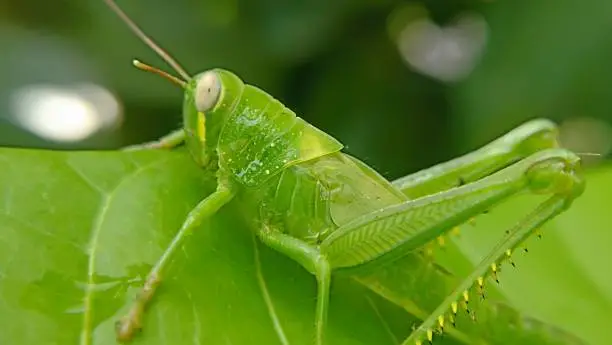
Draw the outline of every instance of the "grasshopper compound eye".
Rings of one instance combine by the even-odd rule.
[[[209,110],[213,108],[216,104],[218,100],[220,95],[221,87],[220,81],[218,75],[212,71],[203,73],[199,78],[195,90],[195,103],[196,107],[199,112],[204,112]]]

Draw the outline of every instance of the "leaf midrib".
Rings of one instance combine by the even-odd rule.
[[[101,205],[93,223],[87,253],[89,257],[88,262],[87,281],[84,298],[84,303],[83,320],[80,341],[80,345],[92,345],[92,298],[95,288],[94,276],[95,272],[96,254],[98,247],[97,245],[105,218],[108,210],[118,190],[127,182],[133,179],[145,171],[158,165],[166,163],[175,158],[166,158],[158,160],[139,166],[128,174],[123,176],[115,186],[110,191],[106,192],[84,176],[82,173],[68,162],[65,163],[69,167],[88,185],[101,194],[102,198]]]

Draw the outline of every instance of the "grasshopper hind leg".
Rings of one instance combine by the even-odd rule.
[[[539,151],[558,147],[558,127],[552,122],[545,119],[536,119],[526,122],[497,139],[472,152],[398,179],[392,182],[394,186],[407,196],[414,199],[464,185],[478,180],[506,167]]]
[[[584,181],[580,174],[580,157],[565,149],[549,149],[541,151],[480,180],[455,188],[388,207],[357,218],[341,227],[324,240],[319,248],[335,271],[359,273],[380,266],[390,264],[424,245],[430,241],[516,194],[525,192],[548,195],[548,199],[542,203],[530,214],[521,220],[475,269],[426,319],[423,324],[402,344],[409,345],[421,345],[431,340],[438,322],[442,327],[445,319],[452,320],[447,311],[454,309],[459,298],[476,282],[480,287],[486,277],[495,273],[500,261],[545,223],[566,210],[584,192]]]
[[[460,300],[462,295],[466,296],[471,288],[478,285],[481,287],[483,280],[488,277],[496,274],[496,268],[503,260],[508,258],[507,253],[519,245],[524,241],[537,229],[549,220],[561,213],[568,207],[573,199],[558,195],[553,195],[530,214],[524,218],[510,230],[507,233],[504,239],[491,250],[488,254],[472,271],[468,276],[463,279],[459,284],[445,299],[401,345],[421,345],[425,339],[431,342],[432,335],[438,324],[442,325],[445,319],[453,320],[456,313],[456,307],[448,308],[454,305]]]

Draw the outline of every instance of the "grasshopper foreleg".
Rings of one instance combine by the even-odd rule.
[[[116,323],[116,333],[118,341],[123,342],[131,340],[135,333],[141,329],[142,323],[142,317],[147,305],[153,297],[157,288],[168,265],[177,254],[188,235],[205,219],[216,213],[219,209],[233,198],[233,191],[221,185],[216,191],[198,204],[187,216],[180,229],[162,255],[147,276],[144,286],[129,310],[126,316]]]
[[[185,140],[185,131],[181,128],[170,133],[162,137],[158,140],[136,145],[127,146],[122,150],[131,151],[135,150],[152,149],[172,149],[177,147],[183,144]]]

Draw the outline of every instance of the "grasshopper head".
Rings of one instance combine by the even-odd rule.
[[[185,86],[185,92],[183,110],[184,129],[186,133],[186,143],[193,157],[197,163],[203,166],[207,165],[212,158],[216,158],[216,151],[220,132],[227,118],[239,100],[245,84],[234,74],[228,71],[220,69],[214,69],[197,74]]]
[[[230,72],[218,69],[206,71],[197,75],[192,78],[178,63],[175,59],[158,45],[135,24],[117,5],[113,0],[105,0],[110,9],[130,28],[135,35],[155,52],[170,66],[178,73],[179,77],[174,76],[157,68],[145,64],[137,60],[133,61],[134,66],[142,70],[155,73],[176,84],[185,90],[183,110],[184,129],[186,136],[186,143],[190,152],[197,163],[202,166],[206,166],[215,157],[218,138],[223,124],[239,99],[244,85],[240,79]]]
[[[198,74],[191,78],[180,79],[156,68],[145,64],[135,59],[133,64],[138,68],[161,76],[184,89],[183,116],[183,126],[186,136],[186,145],[196,163],[201,166],[207,166],[217,155],[217,147],[219,135],[226,120],[240,100],[244,87],[242,80],[232,73],[221,69],[213,69]]]

